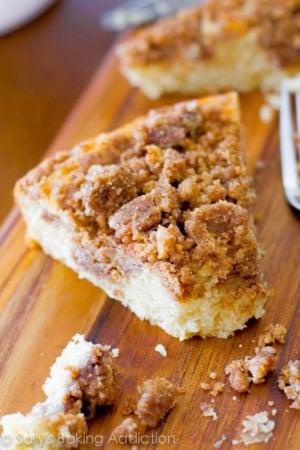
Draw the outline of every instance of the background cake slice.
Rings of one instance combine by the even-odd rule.
[[[243,92],[259,88],[268,90],[277,89],[283,76],[298,73],[300,66],[300,0],[207,0],[204,4],[184,11],[170,18],[160,20],[156,24],[138,31],[120,46],[118,52],[120,58],[122,71],[132,84],[139,87],[150,97],[155,98],[166,92],[198,93],[218,90],[235,89]]]
[[[254,196],[247,173],[240,133],[240,121],[237,94],[228,94],[179,103],[172,106],[156,110],[113,132],[100,135],[77,146],[68,152],[61,152],[43,162],[17,183],[14,194],[26,221],[28,238],[38,243],[47,254],[61,261],[85,278],[101,288],[111,297],[119,300],[140,318],[148,320],[179,339],[186,339],[194,335],[226,337],[243,328],[250,317],[261,317],[268,294],[260,269],[260,253],[251,216],[251,208]]]

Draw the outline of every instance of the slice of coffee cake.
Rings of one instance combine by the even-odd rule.
[[[162,109],[154,110],[124,127],[82,143],[68,152],[61,152],[43,162],[16,184],[15,195],[28,227],[28,238],[39,243],[47,254],[61,261],[78,273],[79,277],[87,279],[129,308],[141,319],[147,319],[182,340],[194,335],[226,337],[243,328],[250,317],[261,317],[268,294],[259,267],[260,255],[250,212],[254,197],[247,174],[240,134],[240,122],[238,100],[235,93],[179,103]]]
[[[285,76],[299,72],[300,64],[300,0],[207,0],[203,4],[183,11],[172,17],[162,19],[155,24],[139,30],[123,42],[118,49],[122,71],[132,84],[139,87],[150,97],[155,98],[166,92],[200,93],[228,89],[235,89],[243,92],[259,88],[269,90],[278,89],[281,79]]]

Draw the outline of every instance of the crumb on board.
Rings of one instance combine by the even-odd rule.
[[[259,113],[259,117],[262,123],[268,123],[272,121],[274,114],[274,108],[272,108],[272,106],[268,104],[263,104],[260,108]]]
[[[207,417],[211,417],[213,421],[216,421],[218,418],[218,416],[215,410],[211,404],[203,402],[203,403],[200,404],[200,408],[203,414],[203,416]]]
[[[234,360],[225,367],[225,374],[229,376],[229,382],[233,390],[234,390],[240,393],[244,393],[249,392],[250,385],[251,383],[258,384],[263,383],[268,374],[275,369],[276,355],[276,350],[270,346],[266,346],[261,348],[257,347],[255,350],[256,354],[252,357],[247,356],[243,359],[238,360]]]
[[[119,348],[113,348],[112,350],[111,348],[111,353],[113,358],[118,358],[120,354],[120,352]]]
[[[273,435],[273,431],[275,427],[275,422],[268,417],[268,413],[266,411],[262,411],[253,415],[249,415],[244,419],[242,423],[243,427],[241,434],[241,441],[246,445],[263,442],[268,442]]]
[[[288,399],[293,401],[290,406],[290,408],[300,410],[300,360],[291,360],[282,369],[278,379],[278,385],[279,389],[283,391]]]
[[[164,345],[162,344],[157,344],[155,348],[155,351],[161,354],[161,356],[166,357],[167,355],[167,351]]]
[[[175,405],[177,396],[183,392],[182,388],[178,388],[170,382],[164,378],[147,379],[141,386],[138,386],[138,392],[139,396],[132,408],[131,415],[125,418],[114,430],[112,435],[117,439],[122,439],[122,443],[125,439],[129,444],[137,433],[142,433],[156,426]]]
[[[227,440],[227,438],[225,434],[223,434],[219,440],[214,443],[213,447],[216,449],[217,449],[221,448],[222,444]]]
[[[259,335],[258,342],[258,346],[261,347],[272,344],[276,343],[284,344],[285,342],[287,330],[283,325],[276,323],[278,324],[271,324],[266,327],[263,332]]]
[[[211,390],[210,395],[212,395],[213,397],[217,397],[216,396],[224,391],[224,383],[220,382],[215,382]]]

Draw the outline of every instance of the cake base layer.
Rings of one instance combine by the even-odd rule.
[[[235,276],[220,285],[213,278],[206,284],[204,293],[200,298],[196,298],[182,302],[176,301],[168,288],[164,285],[164,281],[160,274],[144,265],[138,263],[134,260],[130,262],[130,256],[120,253],[115,255],[115,269],[120,275],[118,280],[108,281],[107,276],[99,274],[98,265],[104,265],[104,261],[96,260],[91,250],[91,242],[81,240],[80,245],[74,238],[74,231],[58,217],[53,216],[49,217],[49,209],[45,210],[43,206],[25,197],[22,201],[24,207],[25,219],[28,225],[27,235],[30,240],[38,243],[46,254],[62,262],[77,273],[80,278],[88,280],[96,286],[104,290],[112,299],[116,299],[133,312],[141,319],[146,319],[153,325],[157,325],[171,335],[181,340],[185,340],[194,336],[226,338],[233,335],[235,331],[243,329],[250,318],[259,318],[263,315],[266,296],[257,297],[251,286],[246,286],[244,279]],[[124,274],[130,264],[130,273]]]

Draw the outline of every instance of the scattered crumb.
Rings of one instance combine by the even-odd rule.
[[[300,409],[300,360],[290,360],[286,366],[282,369],[280,375],[278,379],[278,385],[279,389],[283,390],[283,391],[289,400],[293,400],[293,402],[290,406],[290,408],[295,409]]]
[[[200,385],[201,389],[205,390],[206,391],[210,390],[211,388],[210,384],[203,382],[201,382]]]
[[[275,369],[276,357],[276,351],[273,347],[269,346],[264,347],[255,349],[256,355],[253,357],[245,360],[246,366],[252,377],[251,380],[254,384],[259,384],[264,382],[266,377],[269,373]]]
[[[238,348],[242,348],[243,346],[243,344],[241,342],[238,346]]]
[[[262,105],[259,111],[259,117],[262,122],[265,123],[271,122],[271,121],[273,118],[274,114],[274,110],[271,105],[267,104],[263,104],[265,105]]]
[[[211,395],[214,397],[216,397],[218,394],[223,392],[224,390],[224,383],[220,382],[215,382],[211,391],[210,394]]]
[[[240,393],[244,393],[249,391],[250,379],[244,360],[234,360],[225,367],[225,374],[229,376],[229,382],[233,390],[234,390]]]
[[[235,396],[233,396],[232,399],[233,401],[237,401],[237,397]]]
[[[223,434],[220,439],[216,442],[215,442],[213,446],[215,449],[219,449],[222,445],[223,443],[227,438],[225,434]]]
[[[218,375],[214,372],[210,372],[209,378],[215,380],[217,376]]]
[[[119,348],[113,348],[112,350],[111,348],[111,353],[113,358],[118,358],[120,353],[120,352]]]
[[[132,438],[138,433],[143,433],[149,429],[157,427],[156,426],[175,405],[177,396],[183,392],[183,390],[177,387],[164,378],[147,379],[143,384],[137,388],[139,397],[134,404],[130,405],[132,410],[131,414],[122,421],[113,431],[113,436],[124,439],[129,443]]]
[[[234,439],[231,441],[232,445],[235,445],[233,446],[240,444],[241,442],[241,441]]]
[[[275,427],[275,422],[269,418],[266,410],[258,413],[251,416],[247,416],[242,423],[243,425],[243,429],[241,435],[241,440],[245,445],[249,445],[255,443],[264,442],[268,442],[273,435],[273,431]]]
[[[163,346],[165,345],[159,344],[157,346],[156,344],[155,351],[159,353],[164,357],[168,356],[167,355],[167,351],[165,347]]]
[[[283,325],[279,324],[270,324],[270,325],[266,327],[262,334],[259,336],[258,341],[258,347],[262,347],[266,345],[273,344],[277,342],[284,345],[287,331],[285,327]]]
[[[229,376],[229,383],[234,390],[240,393],[249,392],[250,383],[258,384],[263,383],[268,373],[274,370],[276,359],[276,350],[270,346],[260,348],[256,348],[256,354],[252,358],[247,355],[244,359],[234,360],[225,367],[225,374]]]
[[[275,405],[274,404],[274,401],[268,401],[268,405],[271,406]]]
[[[275,408],[273,408],[271,412],[271,414],[273,417],[277,415],[277,409]]]
[[[203,412],[203,416],[208,417],[212,417],[212,420],[215,421],[218,419],[218,416],[216,412],[212,406],[211,404],[207,403],[201,403],[200,406],[201,411]]]
[[[280,97],[278,94],[274,93],[265,93],[264,98],[265,102],[261,107],[259,113],[260,120],[265,123],[269,122],[273,119],[275,111],[279,109],[280,103]]]

